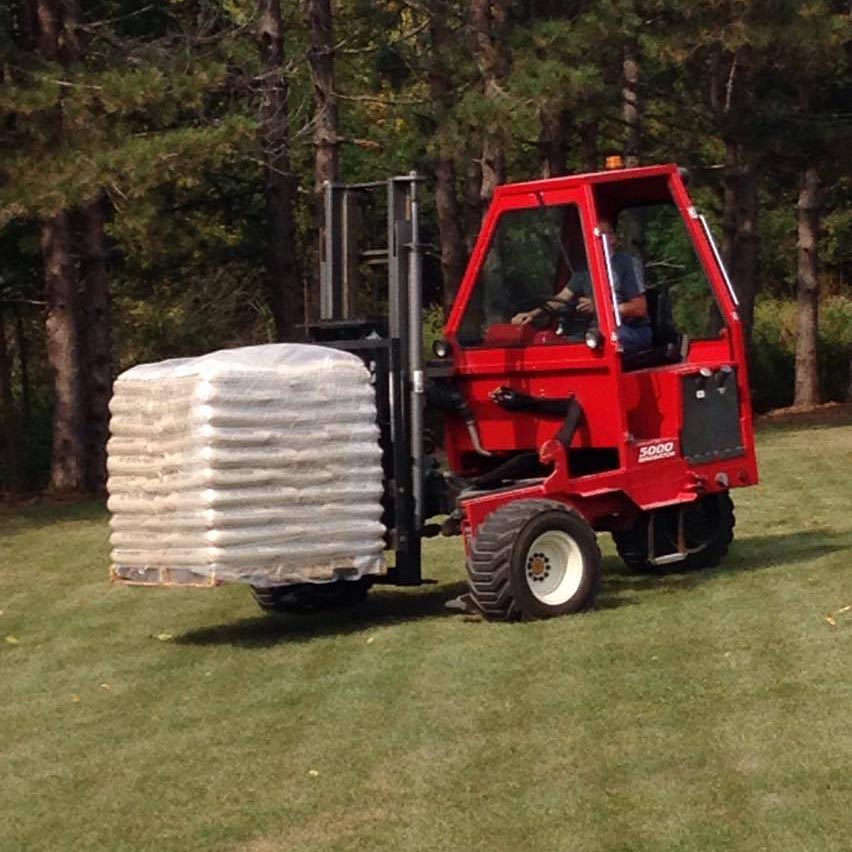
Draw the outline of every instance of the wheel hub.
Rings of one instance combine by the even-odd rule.
[[[550,575],[550,568],[551,566],[549,557],[545,554],[541,552],[535,552],[528,557],[527,570],[528,575],[533,582],[541,582]]]
[[[562,530],[555,529],[544,532],[533,541],[527,553],[525,564],[526,581],[531,592],[541,602],[550,605],[560,605],[570,599],[580,588],[584,571],[584,562],[582,554],[577,544],[572,537]]]

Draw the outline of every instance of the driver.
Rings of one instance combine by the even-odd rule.
[[[641,262],[630,254],[618,250],[618,237],[609,221],[602,218],[599,222],[599,232],[607,236],[609,244],[612,248],[610,260],[614,281],[614,286],[621,324],[618,330],[618,337],[625,354],[634,352],[650,347],[652,343],[652,332],[645,295],[644,278]],[[575,325],[582,323],[585,327],[579,331],[580,337],[593,323],[595,312],[589,268],[580,268],[575,271],[566,286],[545,303],[547,306],[516,314],[511,320],[513,324],[520,325],[530,323],[550,310],[556,311],[568,304],[575,303],[577,315]],[[577,337],[577,329],[571,328],[566,336]]]

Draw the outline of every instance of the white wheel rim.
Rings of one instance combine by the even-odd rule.
[[[549,606],[555,606],[563,604],[570,600],[578,591],[582,582],[584,571],[584,559],[579,547],[574,539],[567,533],[561,530],[552,530],[542,534],[536,538],[528,550],[524,567],[526,581],[531,592],[536,599]]]

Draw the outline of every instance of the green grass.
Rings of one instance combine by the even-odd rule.
[[[430,542],[426,565],[440,585],[409,591],[377,591],[362,610],[344,615],[273,620],[259,616],[247,590],[136,590],[107,584],[107,517],[98,505],[36,507],[0,516],[0,844],[1,852],[195,852],[350,852],[354,850],[524,852],[801,851],[851,848],[852,840],[852,613],[837,615],[834,628],[823,617],[852,602],[852,424],[841,422],[826,428],[765,430],[760,436],[761,487],[737,492],[738,538],[724,567],[698,575],[639,576],[626,573],[605,540],[605,586],[597,612],[520,626],[474,623],[443,613],[442,602],[459,589],[462,567],[458,540]]]

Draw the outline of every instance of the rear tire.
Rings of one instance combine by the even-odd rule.
[[[684,560],[663,566],[655,565],[649,561],[648,536],[648,526],[651,517],[650,513],[643,513],[630,530],[612,533],[619,555],[627,566],[633,570],[645,572],[665,570],[684,571],[700,570],[718,565],[727,553],[734,536],[735,519],[734,506],[728,492],[707,495],[691,504],[657,511],[669,514],[657,520],[672,547],[676,550],[676,525],[677,511],[683,510],[688,513],[685,519],[685,536],[687,548],[691,551]]]
[[[470,594],[476,605],[489,620],[507,620],[546,618],[578,612],[592,607],[601,583],[601,557],[594,532],[586,521],[563,504],[555,501],[533,499],[516,501],[496,510],[482,523],[472,544],[467,562]]]
[[[266,612],[273,613],[308,614],[342,609],[359,604],[365,600],[371,584],[367,578],[352,581],[337,581],[330,583],[310,583],[271,587],[252,587],[252,594],[259,607]]]

